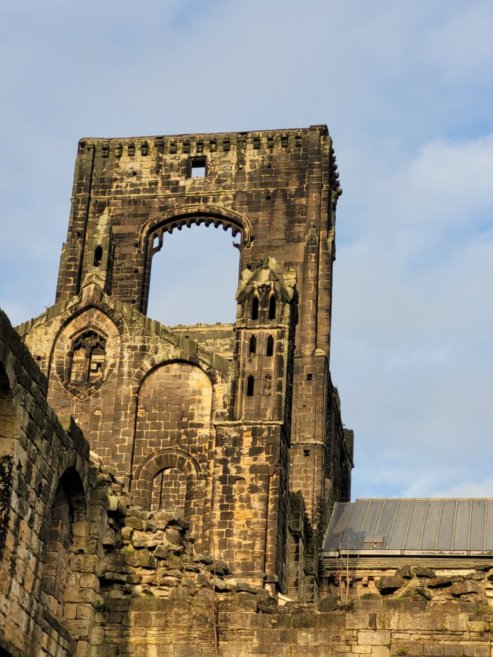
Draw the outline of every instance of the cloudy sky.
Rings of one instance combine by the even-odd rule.
[[[1,0],[0,110],[0,303],[15,324],[36,315],[53,303],[60,248],[66,234],[76,144],[81,136],[124,136],[295,127],[327,122],[335,143],[344,194],[339,201],[332,370],[341,394],[345,424],[356,431],[354,496],[493,496],[493,295],[493,2],[487,0],[72,0]],[[232,320],[236,261],[230,233],[196,228],[172,235],[154,263],[151,314],[168,323]],[[168,268],[178,261],[183,276],[171,286]],[[203,280],[211,280],[213,289],[192,293]],[[206,243],[210,258],[197,258]]]

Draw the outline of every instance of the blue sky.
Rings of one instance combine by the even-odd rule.
[[[493,302],[490,290],[493,268],[493,2],[470,0],[372,0],[149,0],[47,1],[3,0],[1,7],[0,195],[2,199],[0,254],[0,304],[16,323],[38,314],[53,302],[60,249],[66,234],[76,144],[81,136],[121,136],[294,127],[327,122],[335,143],[344,194],[339,201],[335,281],[332,371],[341,394],[345,424],[356,430],[355,496],[404,495],[493,495],[492,443],[493,409]],[[165,322],[231,320],[236,256],[229,232],[194,229],[171,235],[153,271],[154,312]],[[194,297],[197,280],[212,280],[216,305],[203,289]],[[170,265],[180,262],[182,275],[170,285]],[[209,255],[197,266],[199,249],[207,243]]]

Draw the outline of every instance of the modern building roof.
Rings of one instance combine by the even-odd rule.
[[[324,543],[323,551],[328,556],[344,553],[373,554],[423,554],[478,555],[493,556],[493,499],[439,499],[414,498],[410,499],[359,499],[351,503],[336,503]]]

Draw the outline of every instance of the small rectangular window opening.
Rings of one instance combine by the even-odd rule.
[[[206,176],[206,157],[195,157],[190,159],[189,168],[189,177],[194,178],[202,178]]]

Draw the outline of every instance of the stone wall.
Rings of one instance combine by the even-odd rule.
[[[229,363],[218,355],[207,352],[190,339],[181,334],[175,335],[169,329],[147,318],[137,311],[108,296],[96,284],[88,284],[81,295],[67,303],[56,306],[39,317],[19,327],[19,331],[49,380],[49,401],[59,414],[72,414],[90,441],[91,448],[128,483],[146,455],[141,445],[137,446],[138,421],[144,422],[146,418],[137,418],[136,400],[145,388],[149,376],[155,376],[154,371],[166,363],[181,363],[183,367],[193,367],[209,379],[215,400],[209,414],[208,423],[216,419],[215,414],[223,412],[223,398],[229,391]],[[84,376],[77,380],[78,373],[73,374],[75,357],[81,350],[85,354]],[[153,422],[163,422],[162,405],[154,410]],[[91,368],[99,368],[96,372],[99,376],[90,378]],[[94,347],[95,336],[99,336],[100,348]],[[179,402],[167,399],[171,405]],[[159,451],[159,444],[153,451]]]
[[[435,609],[431,614],[415,603],[400,609],[393,607],[379,607],[372,603],[363,603],[353,612],[321,612],[305,609],[271,613],[255,612],[251,606],[269,609],[260,599],[250,594],[239,594],[232,602],[220,603],[217,612],[208,596],[190,603],[147,600],[136,601],[130,611],[117,602],[112,607],[112,613],[117,621],[111,634],[114,638],[128,636],[129,629],[138,625],[143,636],[132,643],[128,653],[118,653],[118,641],[106,643],[100,654],[108,657],[119,654],[137,655],[152,654],[161,657],[192,652],[202,655],[240,656],[261,655],[332,657],[338,655],[371,655],[375,657],[404,656],[489,657],[491,653],[490,620],[469,611],[452,608]],[[214,619],[216,612],[218,620],[218,644],[216,647]]]
[[[454,601],[434,605],[420,597],[389,600],[360,600],[339,605],[331,598],[322,599],[318,605],[302,605],[272,598],[265,590],[252,587],[236,578],[228,577],[223,565],[203,558],[170,557],[169,548],[162,552],[157,547],[157,562],[142,549],[142,532],[135,531],[134,547],[126,551],[118,568],[107,574],[108,579],[120,580],[119,591],[101,598],[96,619],[98,641],[93,648],[93,654],[104,657],[152,655],[163,657],[188,654],[232,656],[275,655],[294,657],[308,654],[323,657],[343,655],[458,657],[490,657],[492,648],[492,616],[488,605],[483,602]],[[130,582],[136,576],[128,574],[129,563],[134,564],[139,593],[130,594]]]
[[[13,655],[45,655],[60,657],[74,653],[76,643],[80,640],[88,644],[88,633],[93,614],[91,598],[95,585],[95,564],[90,557],[98,553],[99,545],[90,543],[90,534],[98,536],[96,507],[89,512],[87,493],[90,486],[89,448],[80,431],[68,417],[59,421],[46,402],[47,383],[4,314],[0,312],[0,509],[1,521],[0,544],[0,626],[2,630],[0,645]]]
[[[401,599],[421,599],[430,601],[435,605],[459,599],[468,602],[481,604],[485,602],[493,606],[493,562],[488,554],[466,556],[415,555],[415,557],[391,555],[377,558],[365,557],[359,559],[345,557],[325,559],[325,566],[321,590],[324,594],[345,600],[372,598]]]
[[[136,503],[147,509],[180,508],[191,522],[193,536],[199,547],[229,561],[230,566],[261,585],[265,580],[286,592],[288,493],[302,491],[305,513],[318,539],[323,532],[334,500],[347,500],[352,460],[329,372],[331,296],[336,204],[340,191],[332,141],[324,125],[297,130],[121,139],[84,139],[79,142],[67,242],[63,247],[55,306],[18,329],[48,381],[48,401],[59,415],[72,415],[103,464],[113,467]],[[145,316],[153,258],[167,233],[196,223],[223,227],[239,236],[240,267],[235,325],[166,327]],[[311,584],[307,589],[316,595],[317,555],[312,549]]]
[[[280,535],[277,517],[268,515],[268,493],[276,488],[281,510],[289,502],[286,484],[268,463],[287,461],[287,445],[275,425],[267,435],[258,428],[243,437],[238,454],[249,450],[256,463],[248,483],[230,476],[228,468],[236,466],[229,450],[227,423],[218,442],[223,457],[216,464],[227,469],[216,474],[216,484],[223,486],[216,527],[222,529],[211,545],[224,541],[223,550],[232,550],[233,568],[201,549],[188,520],[180,513],[136,506],[116,476],[116,469],[102,465],[94,455],[90,463],[88,446],[76,425],[70,420],[59,421],[46,403],[46,381],[4,316],[0,314],[0,434],[1,456],[0,505],[1,521],[0,544],[0,655],[6,657],[181,657],[193,652],[201,657],[305,656],[307,652],[320,657],[339,655],[446,657],[491,657],[492,619],[489,603],[492,591],[493,566],[487,562],[445,575],[411,564],[383,571],[370,582],[360,577],[359,586],[366,589],[366,599],[354,598],[355,590],[344,590],[335,580],[316,604],[299,604],[295,598],[306,583],[293,582],[311,576],[302,570],[287,573],[287,585],[294,593],[292,599],[278,594],[275,578],[258,587],[250,578],[252,554],[240,555],[250,537],[240,535],[251,508],[240,487],[252,484],[260,493],[256,502],[266,510],[249,526],[253,537],[258,531],[266,543],[257,558],[268,562],[259,566],[272,573],[275,558],[286,561],[284,554],[271,549]],[[300,545],[311,544],[302,495],[291,498],[291,535],[305,535]],[[239,440],[235,428],[230,435]],[[279,542],[287,546],[286,535]]]
[[[277,262],[280,275],[294,277],[296,285],[292,310],[296,335],[287,336],[275,325],[258,327],[259,349],[268,329],[276,342],[274,358],[258,363],[230,351],[229,337],[217,328],[208,330],[178,327],[177,334],[189,336],[208,349],[236,360],[232,392],[242,395],[236,407],[249,420],[275,419],[284,408],[289,419],[291,488],[303,492],[310,521],[317,527],[321,520],[320,508],[326,503],[326,483],[331,483],[336,499],[347,499],[350,461],[342,431],[332,431],[329,364],[336,203],[341,192],[332,140],[325,125],[316,125],[304,129],[110,139],[81,139],[78,147],[68,238],[62,253],[56,301],[69,302],[80,295],[88,281],[97,282],[111,298],[143,313],[147,311],[153,257],[162,247],[165,234],[195,223],[222,227],[239,236],[240,272],[251,272],[267,258]],[[129,466],[131,437],[126,435],[127,444],[111,454],[103,444],[102,459],[122,471]],[[246,381],[254,365],[264,369],[248,395]],[[55,383],[49,394],[56,409],[67,401]],[[91,445],[97,447],[100,428],[93,419],[90,433]],[[276,366],[282,350],[276,344],[291,339],[292,347],[285,349],[282,367]],[[279,389],[277,379],[284,380],[289,371],[289,389]],[[329,463],[330,456],[342,459],[342,465]],[[248,340],[236,339],[236,351]],[[84,409],[94,418],[92,409]]]
[[[234,345],[234,339],[233,324],[220,324],[218,323],[213,325],[199,324],[187,326],[185,325],[179,325],[170,327],[174,334],[183,335],[194,341],[205,350],[212,353],[216,353],[227,360],[231,361],[233,357]]]
[[[111,530],[106,534],[104,559],[101,564],[92,649],[94,657],[139,656],[172,657],[193,652],[202,656],[300,656],[308,653],[325,657],[337,655],[460,657],[491,657],[493,617],[488,601],[493,579],[493,564],[486,564],[444,577],[438,577],[429,569],[409,565],[391,576],[383,576],[372,594],[357,599],[341,590],[335,595],[325,595],[315,604],[300,604],[268,589],[252,586],[223,562],[195,552],[189,537],[188,523],[163,512],[154,513],[135,507],[126,507],[124,497],[108,497],[108,519]]]

